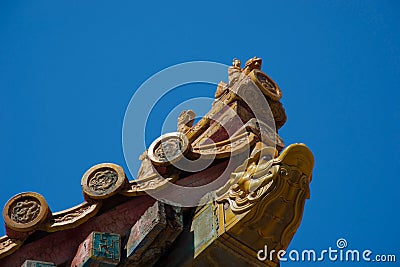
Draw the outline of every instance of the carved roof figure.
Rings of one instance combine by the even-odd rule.
[[[177,129],[180,132],[184,133],[189,130],[193,123],[196,117],[196,114],[192,111],[194,110],[185,110],[181,112],[178,118]]]
[[[252,70],[256,69],[260,70],[262,66],[262,59],[255,56],[247,61],[246,62],[244,69],[244,72],[247,76]]]

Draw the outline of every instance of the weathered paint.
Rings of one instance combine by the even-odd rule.
[[[116,266],[120,262],[121,256],[121,240],[120,235],[116,234],[108,233],[92,232],[86,239],[79,247],[78,251],[76,255],[71,264],[71,266],[76,267],[87,267],[95,265],[105,266]]]
[[[40,261],[30,260],[26,260],[21,267],[52,267],[57,266],[53,263]]]
[[[5,258],[0,260],[0,266],[20,266],[26,259],[39,259],[42,261],[53,262],[57,265],[63,264],[74,258],[80,244],[92,231],[107,232],[124,235],[129,231],[132,226],[150,206],[154,204],[155,200],[147,196],[142,196],[136,197],[92,219],[76,228],[53,233],[23,246],[13,254]]]

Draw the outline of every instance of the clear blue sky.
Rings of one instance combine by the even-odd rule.
[[[299,249],[335,247],[336,239],[346,237],[350,248],[370,249],[377,253],[396,253],[399,261],[400,234],[398,208],[399,171],[400,67],[400,1],[262,1],[256,2],[236,1],[184,1],[180,2],[108,1],[1,1],[0,6],[0,162],[1,172],[0,203],[4,204],[13,195],[23,191],[35,191],[44,195],[53,212],[68,208],[83,201],[80,185],[81,176],[89,167],[102,162],[113,162],[126,167],[121,142],[123,115],[132,95],[142,82],[163,68],[186,61],[207,60],[230,64],[234,56],[244,60],[255,55],[264,59],[263,69],[280,85],[284,95],[282,100],[289,120],[280,132],[286,143],[303,142],[310,147],[316,158],[310,199],[306,204],[303,221],[290,247]],[[324,266],[340,266],[344,264],[324,262]],[[163,123],[154,115],[152,125]],[[204,97],[212,94],[204,86]],[[300,266],[300,264],[288,263],[281,266]],[[195,95],[203,95],[201,85]],[[4,228],[0,226],[0,235],[4,235]],[[396,264],[377,264],[392,266]]]

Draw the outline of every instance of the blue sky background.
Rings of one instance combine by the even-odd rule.
[[[245,60],[256,55],[264,59],[263,68],[280,86],[284,95],[282,100],[289,119],[280,132],[286,144],[303,141],[312,149],[316,159],[310,199],[306,204],[303,221],[291,244],[290,249],[324,249],[335,246],[337,238],[346,238],[351,249],[370,249],[375,253],[396,254],[399,262],[400,234],[398,208],[399,171],[400,67],[400,1],[262,1],[257,2],[233,1],[159,2],[111,1],[1,1],[0,6],[0,160],[1,174],[0,203],[5,204],[10,197],[22,191],[35,191],[44,195],[53,212],[68,208],[83,201],[80,185],[81,175],[93,165],[102,162],[113,162],[126,167],[121,144],[122,124],[125,110],[133,93],[150,76],[171,65],[194,60],[207,60],[230,64],[233,57]],[[190,96],[211,96],[214,91],[205,85],[175,95],[174,100]],[[159,117],[153,116],[152,126],[163,123]],[[344,266],[340,263],[324,262],[324,266]],[[303,263],[302,266],[318,266],[322,264]],[[293,263],[285,263],[281,266],[301,266]],[[165,113],[174,107],[165,105]],[[138,135],[145,126],[138,125]],[[4,228],[0,226],[0,235],[4,235]]]

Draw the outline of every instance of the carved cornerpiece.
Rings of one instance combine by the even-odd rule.
[[[224,264],[228,266],[277,266],[280,262],[275,257],[274,261],[265,260],[264,262],[257,260],[257,252],[266,245],[271,249],[278,251],[287,248],[300,223],[306,199],[309,198],[309,186],[314,162],[313,155],[304,144],[296,144],[288,146],[277,158],[266,160],[260,158],[262,150],[256,153],[232,173],[230,182],[217,193],[217,200],[198,209],[192,223],[190,232],[194,237],[194,258],[185,259],[178,264],[174,263],[166,266],[176,266],[180,264],[195,266],[214,266],[215,263]]]
[[[311,172],[313,168],[314,160],[312,154],[305,145],[300,144],[290,145],[290,146],[284,150],[278,158],[273,159],[269,159],[265,157],[261,157],[262,154],[267,155],[270,153],[263,153],[263,150],[267,150],[271,148],[264,148],[258,151],[231,174],[231,179],[221,190],[217,191],[217,202],[229,202],[232,212],[239,214],[249,210],[261,199],[266,195],[271,193],[271,191],[278,187],[278,175],[283,179],[293,179],[292,183],[297,183],[306,194],[307,198],[309,197],[309,191],[308,186],[311,180]],[[295,174],[301,174],[301,177],[295,177]],[[287,161],[292,165],[286,165]]]
[[[257,159],[257,168],[246,168],[243,174],[239,175],[239,180],[237,175],[232,175],[231,185],[227,192],[217,199],[217,203],[222,204],[229,203],[229,209],[225,210],[227,230],[233,233],[240,241],[253,246],[257,244],[261,249],[264,244],[272,245],[270,247],[278,250],[282,249],[286,249],[300,223],[305,201],[310,197],[309,185],[311,181],[311,175],[314,163],[314,159],[310,150],[304,144],[295,144],[289,146],[276,158],[266,162],[259,158],[257,154],[250,159]],[[239,224],[231,225],[239,219]],[[241,166],[237,169],[241,170],[244,166]],[[253,232],[252,229],[258,229]],[[239,217],[245,215],[245,217]]]
[[[286,146],[277,132],[288,119],[281,101],[282,93],[279,87],[268,75],[261,71],[262,59],[255,57],[248,60],[242,69],[240,60],[234,59],[228,70],[228,81],[219,83],[216,89],[214,102],[209,112],[194,125],[196,114],[190,110],[184,111],[179,115],[176,132],[165,134],[156,139],[139,158],[142,162],[136,180],[128,180],[121,166],[110,163],[98,164],[89,169],[80,180],[85,202],[66,210],[52,213],[45,200],[41,195],[31,192],[18,194],[9,200],[3,210],[7,236],[0,237],[0,266],[16,266],[48,262],[64,266],[88,266],[94,264],[101,266],[216,266],[279,266],[279,258],[262,262],[257,259],[257,252],[265,246],[274,250],[286,249],[300,224],[306,199],[310,196],[309,186],[314,162],[313,155],[303,143]],[[186,205],[179,202],[188,198],[194,199],[193,205]],[[180,188],[189,188],[194,193],[181,193]],[[168,199],[168,193],[178,199]]]

